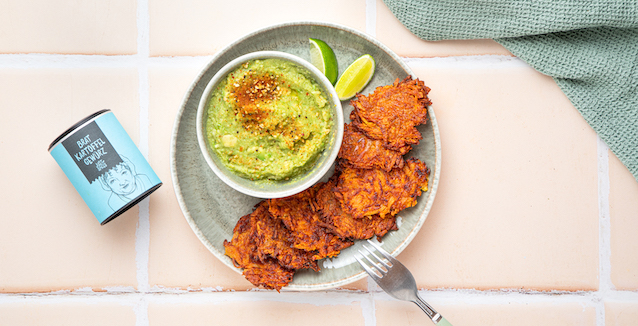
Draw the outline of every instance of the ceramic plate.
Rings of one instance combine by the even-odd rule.
[[[230,268],[240,272],[224,254],[223,240],[231,240],[234,226],[240,217],[249,213],[261,199],[241,194],[223,183],[210,168],[200,151],[196,133],[196,116],[199,100],[208,82],[221,67],[232,60],[246,53],[265,50],[283,51],[309,60],[309,37],[323,40],[332,47],[337,57],[340,74],[351,63],[363,54],[371,54],[376,62],[376,73],[362,93],[366,95],[379,86],[387,85],[412,74],[410,68],[395,54],[385,46],[369,36],[347,27],[328,23],[298,22],[277,25],[256,31],[238,40],[215,55],[193,83],[185,97],[176,119],[173,131],[170,156],[172,178],[177,199],[185,217],[197,236],[210,251]],[[430,167],[431,172],[428,191],[422,194],[416,206],[403,210],[398,216],[399,230],[390,232],[382,239],[382,247],[396,256],[409,244],[423,224],[433,203],[440,175],[440,141],[435,115],[430,106],[428,123],[419,127],[424,139],[405,156],[419,158]],[[342,251],[338,257],[318,262],[322,269],[318,272],[303,270],[296,273],[292,282],[284,290],[322,290],[342,286],[363,278],[367,275],[354,259],[354,254],[363,242],[358,241],[355,245]],[[346,123],[352,108],[349,101],[342,102]]]

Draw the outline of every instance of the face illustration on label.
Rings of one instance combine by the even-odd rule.
[[[136,189],[135,176],[132,172],[127,165],[122,164],[115,167],[109,171],[105,174],[105,178],[106,182],[112,191],[117,194],[125,196],[133,193]]]
[[[152,183],[146,174],[137,173],[135,165],[126,157],[122,155],[123,162],[105,172],[98,178],[104,190],[111,193],[108,199],[108,205],[115,210],[140,195],[150,187]]]

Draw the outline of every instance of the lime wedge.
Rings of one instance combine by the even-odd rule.
[[[310,44],[310,62],[316,67],[327,77],[330,82],[334,85],[337,80],[338,74],[338,69],[337,60],[335,54],[332,49],[324,41],[317,39],[309,38]]]
[[[346,100],[351,98],[365,87],[371,79],[375,70],[375,62],[372,56],[367,54],[360,57],[351,64],[343,73],[335,85],[336,92],[340,100]]]

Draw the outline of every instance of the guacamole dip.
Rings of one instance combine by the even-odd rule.
[[[333,119],[330,105],[325,94],[306,69],[281,59],[262,59],[249,61],[230,73],[211,94],[207,109],[206,133],[211,147],[228,169],[245,178],[256,180],[266,179],[273,180],[289,180],[311,168],[328,143]]]

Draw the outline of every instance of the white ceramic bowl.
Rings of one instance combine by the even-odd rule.
[[[197,136],[200,149],[209,166],[222,181],[239,192],[255,197],[264,198],[279,198],[289,196],[300,192],[310,187],[320,180],[330,169],[336,158],[342,142],[344,118],[341,103],[330,81],[315,67],[306,60],[288,53],[276,51],[259,51],[240,56],[222,67],[212,78],[205,89],[199,103],[196,120]],[[313,167],[300,176],[288,181],[252,181],[235,174],[224,166],[218,157],[210,147],[206,136],[207,106],[211,94],[222,80],[232,71],[248,60],[275,58],[289,61],[308,70],[313,78],[326,94],[332,110],[333,122],[329,138],[329,142]]]

